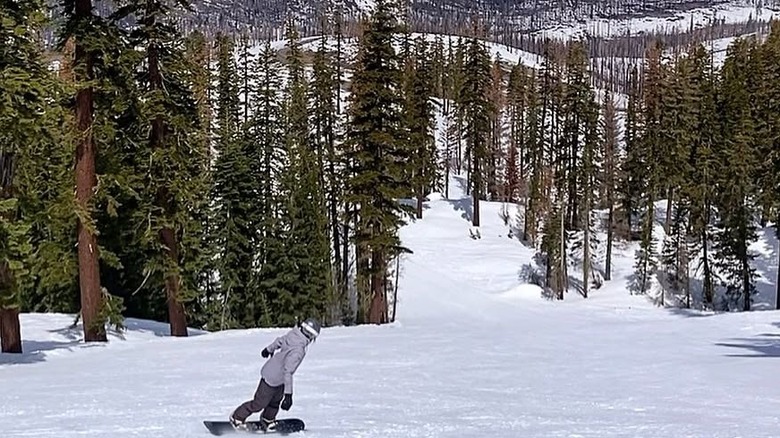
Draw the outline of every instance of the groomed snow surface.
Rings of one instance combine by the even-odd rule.
[[[500,219],[501,203],[482,203],[481,240],[469,238],[471,208],[460,178],[452,178],[450,200],[434,195],[426,205],[424,218],[402,229],[402,239],[415,252],[403,262],[397,322],[391,325],[325,328],[296,374],[293,409],[279,415],[299,417],[307,423],[306,437],[548,437],[660,437],[777,437],[780,432],[780,314],[770,311],[713,315],[656,308],[644,297],[628,295],[626,281],[631,272],[632,248],[616,248],[615,278],[585,300],[571,292],[562,303],[545,300],[537,287],[520,282],[520,267],[528,262],[532,252],[508,235],[510,228]],[[0,437],[208,437],[203,419],[225,419],[236,406],[252,396],[263,360],[259,351],[286,329],[194,333],[190,338],[169,338],[164,324],[129,320],[129,331],[105,344],[84,346],[79,329],[68,329],[73,316],[25,314],[22,319],[25,355],[0,355]]]

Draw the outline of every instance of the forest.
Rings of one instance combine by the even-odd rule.
[[[413,33],[406,5],[383,0],[349,32],[340,13],[322,13],[318,24],[324,37],[303,43],[303,25],[289,16],[280,45],[242,33],[210,33],[180,26],[181,5],[161,0],[125,0],[107,15],[94,10],[92,0],[66,0],[56,24],[43,0],[21,0],[0,5],[0,336],[3,352],[22,352],[19,312],[61,312],[79,315],[86,342],[105,342],[110,327],[121,329],[125,316],[168,322],[172,336],[187,336],[187,327],[210,329],[286,326],[313,315],[327,325],[382,324],[394,321],[398,265],[409,251],[397,235],[403,224],[423,218],[425,197],[434,192],[447,193],[450,174],[466,174],[474,211],[472,227],[478,239],[480,200],[518,204],[518,239],[537,250],[538,283],[559,300],[571,288],[586,296],[610,277],[610,246],[617,241],[640,241],[633,293],[645,293],[655,277],[678,299],[672,305],[714,310],[750,310],[756,281],[748,246],[757,239],[757,227],[778,223],[780,208],[780,27],[776,22],[730,44],[723,66],[716,66],[703,38],[644,39],[641,66],[616,64],[606,73],[592,68],[594,40],[534,41],[542,60],[538,69],[493,58],[489,53],[490,25],[477,17],[470,18],[462,38]],[[664,240],[658,241],[652,228],[659,203],[665,205]],[[593,266],[594,246],[607,246],[604,270]],[[574,262],[583,275],[576,283],[568,273]],[[595,237],[601,229],[608,230],[605,243]],[[440,115],[445,129],[435,128]]]

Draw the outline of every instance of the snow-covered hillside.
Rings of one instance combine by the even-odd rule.
[[[521,283],[520,272],[532,253],[509,235],[510,228],[501,221],[502,204],[482,202],[481,240],[469,238],[470,201],[462,189],[462,178],[454,177],[449,200],[433,195],[424,212],[424,218],[401,229],[402,240],[414,251],[402,264],[397,321],[391,325],[325,328],[296,375],[293,409],[280,415],[300,417],[308,424],[304,437],[544,437],[703,437],[774,437],[780,425],[780,380],[775,359],[780,356],[780,319],[775,311],[711,315],[659,309],[643,297],[630,296],[626,290],[633,248],[619,248],[615,279],[584,300],[570,293],[562,303],[544,299],[539,288]],[[285,330],[241,330],[216,333],[193,332],[190,338],[168,338],[162,324],[131,320],[123,340],[113,335],[109,344],[83,346],[78,329],[69,330],[70,315],[22,315],[23,356],[0,355],[0,428],[3,437],[57,437],[208,437],[203,419],[224,419],[239,404],[253,395],[261,363],[260,350]]]

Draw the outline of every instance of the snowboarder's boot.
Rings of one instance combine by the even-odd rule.
[[[249,430],[249,429],[248,425],[244,422],[235,419],[232,414],[229,418],[230,425],[231,424],[232,425],[234,429],[244,431]]]
[[[259,425],[259,430],[263,431],[264,432],[270,432],[275,431],[276,427],[276,422],[275,420],[271,420],[264,418],[261,415]]]

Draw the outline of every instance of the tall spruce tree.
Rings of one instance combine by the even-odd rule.
[[[254,257],[258,241],[256,225],[257,220],[251,199],[255,196],[257,185],[253,175],[252,150],[253,143],[247,137],[245,128],[240,122],[240,108],[236,70],[233,58],[234,44],[226,35],[217,37],[218,50],[217,65],[218,70],[216,100],[217,107],[215,148],[217,155],[214,166],[214,202],[213,225],[216,233],[213,237],[218,255],[217,261],[220,283],[220,292],[223,303],[223,311],[219,321],[220,327],[254,327],[259,318],[253,288]]]
[[[690,207],[690,232],[689,251],[692,257],[698,256],[698,265],[694,272],[700,272],[702,276],[702,306],[707,309],[713,309],[715,290],[715,275],[713,271],[714,262],[712,256],[712,227],[716,213],[714,209],[715,179],[717,170],[714,149],[718,135],[718,123],[716,102],[717,78],[712,66],[712,56],[702,44],[697,44],[690,54],[693,70],[691,85],[698,117],[693,131],[694,137],[688,165],[689,172],[686,194]]]
[[[289,165],[284,181],[289,184],[282,190],[289,193],[287,211],[290,216],[290,237],[287,241],[287,249],[297,277],[293,285],[294,307],[283,312],[301,319],[311,316],[323,319],[327,313],[328,300],[332,293],[333,283],[327,227],[328,223],[325,203],[321,162],[318,158],[318,151],[310,133],[308,110],[308,78],[305,71],[297,28],[291,20],[287,26],[287,61],[288,78],[285,102],[286,110],[286,149]]]
[[[393,36],[398,28],[388,0],[378,0],[360,39],[351,88],[349,129],[347,133],[349,168],[349,175],[346,182],[346,201],[356,207],[354,213],[356,221],[355,237],[357,268],[357,287],[359,302],[357,323],[384,323],[388,321],[386,286],[388,261],[401,249],[397,231],[405,221],[404,214],[412,214],[413,210],[399,202],[399,198],[412,192],[411,183],[403,177],[406,173],[405,165],[412,157],[404,142],[399,140],[401,124],[400,62],[393,46]]]
[[[148,176],[142,189],[145,196],[138,214],[144,232],[140,239],[148,252],[145,270],[150,276],[152,290],[159,290],[158,285],[164,288],[171,336],[188,336],[185,303],[196,301],[199,296],[197,277],[203,263],[200,252],[203,241],[203,224],[196,214],[207,207],[203,195],[207,188],[204,169],[207,158],[204,148],[198,144],[200,131],[199,113],[192,86],[193,73],[184,57],[185,49],[183,36],[175,29],[172,18],[176,11],[165,0],[136,0],[128,3],[127,10],[137,18],[139,25],[131,34],[132,41],[143,50],[144,60],[139,69],[139,81],[142,101],[139,131],[148,133],[146,154],[150,157],[143,172]],[[187,2],[177,6],[187,7]]]
[[[604,165],[602,177],[602,192],[608,213],[606,228],[607,234],[605,264],[605,280],[612,280],[612,262],[613,244],[616,224],[615,211],[619,177],[619,170],[622,163],[619,153],[618,142],[620,135],[616,105],[614,96],[611,92],[607,91],[604,98],[602,126],[602,138]]]
[[[727,50],[727,56],[723,66],[720,103],[722,109],[720,121],[722,142],[716,152],[719,158],[717,186],[719,190],[715,200],[718,212],[717,230],[715,236],[715,256],[726,286],[726,302],[723,307],[741,304],[741,308],[746,311],[750,310],[755,289],[755,269],[751,264],[754,255],[749,250],[750,244],[757,239],[755,219],[757,190],[754,173],[758,164],[756,152],[756,124],[751,111],[751,56],[755,47],[755,39],[737,39]]]
[[[31,219],[23,213],[24,197],[37,197],[32,184],[26,179],[34,174],[25,171],[34,171],[36,158],[46,158],[36,154],[43,147],[52,146],[51,119],[56,110],[51,103],[57,96],[59,89],[44,64],[39,42],[36,35],[45,24],[43,2],[36,0],[0,4],[0,91],[3,97],[0,107],[0,343],[3,353],[22,353],[22,341],[19,314],[23,301],[22,294],[31,274],[30,269],[33,248],[31,244]]]
[[[434,89],[432,73],[433,69],[426,43],[422,37],[418,37],[415,42],[413,61],[408,73],[409,88],[406,99],[405,124],[409,130],[409,146],[414,155],[413,172],[414,195],[417,199],[416,208],[416,218],[422,218],[423,212],[423,204],[426,197],[435,186],[438,179],[437,164],[437,153],[434,135],[434,106],[432,100]]]
[[[494,108],[488,97],[488,91],[492,80],[490,59],[483,42],[473,37],[468,39],[465,51],[462,76],[463,80],[459,98],[463,114],[463,133],[466,143],[469,167],[470,190],[472,197],[472,224],[475,228],[480,226],[480,213],[479,206],[480,200],[485,199],[485,190],[486,172],[490,155],[490,115]]]
[[[254,215],[259,219],[258,232],[260,239],[256,257],[259,267],[253,282],[255,292],[243,305],[250,305],[261,326],[294,322],[294,316],[284,312],[294,307],[292,292],[295,286],[295,268],[292,264],[285,242],[289,237],[289,217],[286,206],[289,193],[283,189],[291,184],[283,184],[286,176],[296,177],[288,172],[289,162],[286,152],[285,132],[286,128],[281,79],[284,70],[278,58],[278,51],[267,41],[261,51],[254,69],[258,73],[251,99],[252,105],[251,135],[254,143],[249,156],[254,171],[252,181],[254,189],[258,192],[257,202],[251,207]]]
[[[66,138],[75,144],[75,212],[79,284],[80,294],[80,313],[86,342],[106,342],[106,322],[121,328],[122,299],[112,295],[103,286],[101,272],[107,269],[116,269],[119,265],[117,254],[99,242],[97,236],[105,231],[107,223],[117,216],[118,197],[125,196],[127,178],[133,178],[132,171],[121,164],[123,152],[133,144],[134,130],[124,129],[130,125],[137,107],[134,97],[136,87],[132,77],[132,66],[138,53],[129,44],[119,24],[126,18],[128,8],[120,8],[108,17],[96,13],[91,0],[65,0],[62,4],[63,19],[58,37],[63,45],[73,44],[73,59],[67,61],[71,83],[76,97],[68,103],[74,115],[70,134]],[[98,186],[98,173],[101,177]]]
[[[349,309],[348,290],[344,263],[343,240],[347,237],[342,235],[343,165],[343,153],[337,142],[339,141],[337,103],[339,99],[336,69],[333,63],[337,61],[327,50],[324,37],[313,56],[310,95],[311,116],[310,120],[312,141],[320,161],[322,184],[328,212],[328,228],[333,256],[332,266],[333,278],[332,294],[328,299],[328,319],[331,323],[348,322]]]

